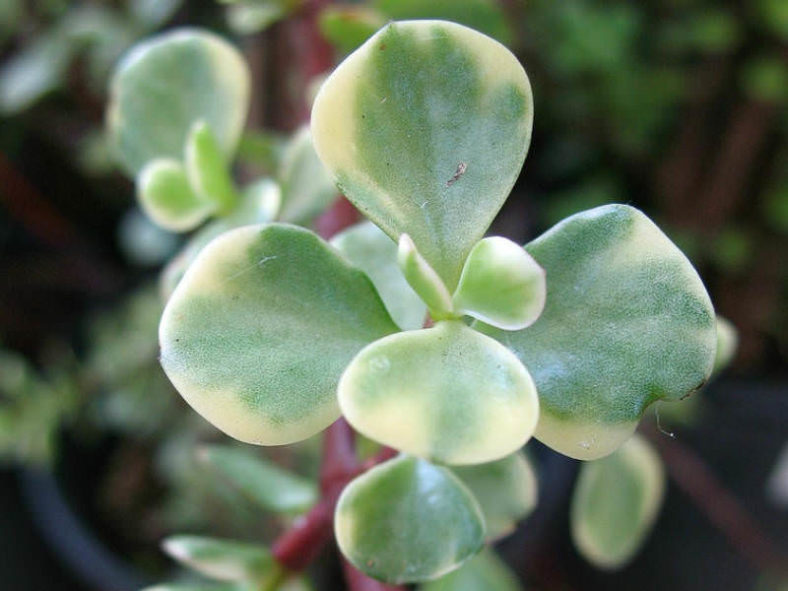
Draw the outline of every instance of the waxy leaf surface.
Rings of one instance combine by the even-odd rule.
[[[521,587],[516,576],[502,560],[490,549],[485,549],[457,570],[450,573],[441,578],[421,586],[421,591],[519,591]]]
[[[265,226],[247,226],[226,232],[205,247],[187,271],[166,306],[160,326],[161,363],[177,390],[197,411],[225,433],[246,442],[267,445],[284,444],[302,440],[322,430],[339,416],[335,390],[341,373],[359,350],[372,341],[397,330],[368,278],[314,234],[296,226],[273,224]]]
[[[349,228],[332,239],[331,244],[341,251],[352,264],[367,273],[375,286],[392,318],[402,330],[411,330],[421,328],[426,316],[426,306],[405,279],[397,263],[397,244],[373,223],[366,221]]]
[[[173,159],[163,158],[150,161],[142,170],[138,178],[137,187],[137,197],[141,207],[150,218],[161,227],[174,231],[184,231],[192,229],[205,220],[215,209],[214,205],[204,200],[192,190],[185,171],[180,162]]]
[[[531,436],[540,412],[535,386],[528,372],[512,353],[495,341],[467,327],[460,321],[438,322],[433,328],[394,334],[365,347],[354,359],[340,379],[338,395],[343,414],[357,430],[374,440],[411,454],[449,464],[472,464],[493,461],[509,454],[521,447]]]
[[[296,512],[308,509],[317,499],[317,492],[315,484],[308,480],[291,473],[250,451],[228,446],[207,446],[200,451],[200,457],[210,464],[221,478],[227,481],[263,508],[278,512]]]
[[[261,580],[276,568],[269,551],[262,546],[234,541],[200,536],[179,535],[167,538],[163,543],[164,550],[173,558],[206,576],[214,579],[226,581]]]
[[[123,167],[134,177],[149,160],[166,157],[182,159],[187,136],[194,123],[202,119],[209,125],[225,155],[229,156],[234,149],[246,118],[249,100],[249,72],[241,55],[234,47],[216,35],[193,29],[182,29],[162,34],[134,47],[121,61],[112,80],[108,122],[113,142]]]
[[[664,472],[660,458],[647,442],[636,434],[616,452],[605,458],[583,464],[573,496],[570,514],[571,535],[577,548],[584,557],[599,568],[614,569],[622,567],[634,556],[652,527],[661,504],[665,486]]]
[[[507,239],[500,237],[490,237],[482,240],[474,246],[465,263],[458,287],[453,297],[456,312],[466,314],[502,329],[513,330],[525,328],[535,321],[544,308],[546,293],[545,272],[522,247]]]
[[[478,465],[453,467],[452,470],[471,491],[481,506],[485,520],[487,536],[488,540],[494,540],[512,532],[518,521],[526,517],[537,506],[538,486],[535,471],[523,452],[519,451],[497,461]]]
[[[532,374],[539,392],[541,413],[535,437],[561,453],[579,459],[595,459],[611,453],[630,436],[647,406],[658,399],[677,400],[700,388],[710,376],[716,346],[715,317],[709,297],[694,268],[673,243],[641,212],[626,205],[607,205],[571,216],[525,247],[546,272],[547,298],[543,313],[533,325],[521,331],[507,332],[480,325],[479,330],[491,335],[515,352]]]
[[[520,171],[530,140],[533,112],[531,89],[523,68],[509,50],[492,39],[460,25],[439,21],[408,21],[389,24],[344,61],[326,81],[313,104],[312,131],[317,151],[345,196],[396,241],[405,232],[452,291],[456,286],[463,263],[472,246],[481,238],[508,195]]]
[[[335,513],[335,532],[340,549],[352,564],[365,573],[380,580],[397,584],[427,580],[439,577],[458,567],[482,547],[484,540],[484,523],[478,504],[464,485],[447,469],[413,457],[402,456],[374,468],[351,482],[342,493]]]

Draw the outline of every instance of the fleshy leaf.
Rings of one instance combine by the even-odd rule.
[[[570,457],[586,460],[600,458],[616,450],[633,432],[646,407],[657,399],[677,400],[700,388],[710,376],[716,345],[714,312],[706,290],[692,265],[671,241],[640,211],[625,205],[607,205],[571,216],[525,247],[546,272],[547,296],[545,309],[535,324],[519,332],[506,332],[479,324],[478,329],[496,338],[512,350],[532,373],[540,396],[540,417],[535,435],[541,442]]]
[[[661,505],[665,486],[664,472],[660,458],[647,442],[636,434],[613,454],[605,458],[583,464],[573,496],[570,514],[570,522],[573,541],[581,554],[597,567],[611,570],[622,567],[633,558],[651,529]]]
[[[342,52],[349,53],[361,45],[381,27],[385,24],[386,20],[379,12],[366,6],[352,5],[330,5],[320,12],[319,23],[321,33],[328,41]]]
[[[426,306],[406,281],[397,263],[397,245],[373,223],[366,221],[347,229],[333,238],[331,244],[340,250],[352,264],[364,271],[371,279],[394,321],[404,330],[421,329],[427,312]]]
[[[248,580],[261,581],[278,569],[268,550],[263,546],[229,540],[198,536],[178,535],[167,538],[163,543],[163,548],[169,555],[183,564],[204,575],[213,579],[225,581],[241,581]]]
[[[187,231],[202,223],[214,210],[214,205],[201,199],[191,188],[183,166],[176,160],[164,158],[151,161],[142,170],[137,180],[137,197],[141,207],[154,222],[164,228],[175,231]]]
[[[258,224],[268,222],[274,219],[279,208],[281,198],[279,186],[270,179],[262,179],[245,188],[240,205],[230,215],[211,221],[193,235],[182,250],[168,263],[162,273],[160,282],[162,295],[164,300],[168,299],[192,262],[203,248],[213,239],[228,230],[246,225]]]
[[[335,532],[340,549],[352,564],[368,575],[390,583],[399,584],[434,579],[457,568],[481,549],[484,539],[484,522],[478,504],[466,487],[447,469],[413,457],[402,456],[374,468],[351,482],[344,490],[338,502],[335,517]]]
[[[360,210],[396,241],[403,232],[409,234],[421,253],[453,292],[466,256],[482,236],[507,197],[519,173],[530,141],[533,112],[531,89],[522,66],[505,46],[465,26],[439,21],[407,21],[388,24],[351,55],[328,77],[315,101],[312,114],[312,131],[317,151],[342,191]]]
[[[188,178],[194,191],[206,201],[214,204],[219,213],[227,213],[235,207],[239,199],[234,187],[225,156],[222,152],[211,129],[205,121],[199,121],[192,126],[187,138],[185,152],[185,164]]]
[[[488,540],[494,540],[512,532],[517,522],[529,515],[536,506],[538,493],[537,481],[534,469],[524,454],[519,451],[497,461],[471,466],[454,467],[452,470],[472,492],[482,508],[485,520]]]
[[[279,172],[279,178],[282,189],[282,208],[279,216],[282,221],[296,223],[306,223],[321,213],[336,199],[338,192],[330,176],[315,152],[309,128],[304,126],[294,135],[283,154]]]
[[[490,237],[482,240],[472,249],[465,263],[457,289],[453,297],[456,312],[468,315],[505,330],[516,330],[525,328],[535,322],[544,307],[546,294],[545,272],[522,247],[507,239],[500,237]]]
[[[242,441],[266,445],[284,444],[302,440],[322,430],[339,416],[335,387],[344,368],[362,347],[380,337],[397,330],[368,278],[310,231],[283,224],[248,226],[224,233],[205,247],[189,268],[165,307],[159,331],[162,366],[174,385],[191,406],[222,431]]]
[[[135,46],[121,61],[112,80],[108,122],[113,142],[120,160],[127,172],[135,176],[145,164],[156,158],[182,158],[187,135],[195,121],[206,120],[226,157],[235,149],[248,111],[250,78],[246,63],[236,49],[216,35],[193,29],[183,29],[165,33]]]
[[[197,583],[176,583],[168,584],[158,584],[144,589],[141,591],[253,591],[249,586],[243,583],[209,583],[205,584]]]
[[[437,273],[421,255],[410,237],[406,234],[401,234],[399,241],[397,257],[398,264],[406,280],[426,304],[433,319],[438,320],[452,317],[453,313],[452,299],[445,285]]]
[[[386,337],[366,347],[355,357],[342,376],[338,390],[339,402],[345,417],[358,431],[377,441],[411,454],[449,464],[472,464],[492,461],[511,453],[523,445],[532,434],[539,414],[539,405],[535,387],[528,372],[510,351],[495,341],[467,327],[460,321],[443,321],[428,329],[400,333]]]
[[[502,560],[491,549],[485,549],[459,569],[441,578],[421,586],[421,591],[518,591],[522,588],[516,576]]]
[[[266,509],[278,512],[297,512],[309,508],[317,499],[316,486],[310,481],[288,472],[256,454],[235,447],[217,445],[201,448],[200,457],[210,464],[222,477],[230,482],[248,497]]]

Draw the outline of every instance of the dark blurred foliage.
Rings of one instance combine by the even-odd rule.
[[[181,2],[127,1],[0,0],[0,345],[9,350],[0,361],[4,402],[22,384],[34,402],[0,424],[0,444],[23,459],[48,460],[64,426],[84,425],[90,445],[106,444],[101,428],[113,433],[113,456],[100,462],[107,472],[96,485],[84,474],[80,494],[94,502],[102,488],[104,526],[124,549],[140,550],[163,532],[143,505],[168,506],[150,459],[168,420],[181,420],[184,407],[155,372],[155,335],[129,343],[130,328],[150,331],[158,314],[147,284],[156,280],[156,263],[175,246],[133,216],[133,185],[115,170],[102,133],[108,72],[117,57],[133,42],[160,29],[188,24],[246,33],[239,41],[252,65],[256,95],[250,122],[253,128],[292,129],[305,108],[292,100],[303,90],[305,74],[290,71],[304,52],[283,11],[271,17],[251,1],[235,3],[228,26],[224,7],[210,0]],[[504,0],[502,20],[469,1],[476,12],[465,14],[453,3],[437,2],[462,22],[478,20],[519,55],[530,77],[536,101],[534,137],[518,186],[496,222],[496,232],[526,241],[570,213],[607,202],[627,202],[643,209],[682,247],[701,273],[719,313],[733,321],[741,337],[733,372],[750,380],[784,380],[788,347],[788,266],[788,2],[781,0]],[[711,408],[693,439],[717,470],[728,466],[726,455],[740,449],[760,457],[757,475],[748,475],[746,466],[730,465],[725,481],[740,481],[735,493],[756,497],[782,439],[778,425],[786,406],[777,401],[778,387],[734,403],[730,388],[709,396]],[[204,473],[199,487],[186,473],[200,470],[182,463],[197,427],[181,425],[162,461],[171,477],[170,516],[176,523],[207,523],[193,508],[212,498]],[[400,16],[423,16],[425,2],[380,2],[352,3],[354,40],[337,49],[338,56],[357,44],[393,10]],[[668,529],[656,539],[667,545],[671,536],[702,554],[704,541],[683,538],[686,520],[705,523],[699,511],[689,516],[682,498],[667,508]],[[756,575],[717,536],[711,556],[729,561],[730,589],[751,588]],[[681,577],[655,558],[644,566],[649,589],[684,588]],[[603,579],[572,563],[594,588],[627,588],[634,579]],[[740,428],[764,426],[759,435],[725,438]],[[754,505],[759,519],[766,522],[773,514],[761,499]],[[112,389],[99,405],[87,400],[107,383]],[[232,497],[209,507],[220,522]],[[130,237],[142,235],[159,246],[145,251]],[[770,524],[769,533],[784,538],[783,521]],[[724,588],[724,576],[694,588]],[[145,533],[126,531],[140,519]],[[153,390],[159,398],[151,408],[145,400]],[[118,434],[132,443],[117,447]],[[712,420],[727,426],[714,430]]]

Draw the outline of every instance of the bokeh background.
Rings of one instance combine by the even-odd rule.
[[[573,212],[610,202],[630,203],[646,211],[689,256],[704,279],[718,312],[734,324],[740,337],[736,356],[724,375],[679,411],[661,408],[659,447],[671,478],[666,506],[640,557],[619,573],[602,573],[585,564],[570,545],[566,509],[576,466],[537,449],[543,465],[541,507],[500,549],[530,589],[781,589],[788,546],[788,331],[786,297],[788,281],[788,3],[783,0],[548,0],[466,1],[388,0],[343,4],[309,1],[130,0],[124,1],[0,0],[0,460],[0,589],[131,589],[172,566],[158,552],[158,539],[174,530],[268,537],[273,526],[194,463],[193,444],[218,436],[179,400],[156,364],[156,326],[161,307],[156,284],[160,265],[178,249],[180,239],[153,227],[135,208],[133,184],[116,169],[103,127],[109,75],[117,58],[137,40],[177,26],[204,26],[234,41],[250,61],[254,82],[253,107],[239,155],[239,176],[268,173],[283,136],[295,129],[307,113],[311,79],[363,40],[370,28],[389,18],[445,17],[474,26],[506,43],[522,60],[532,81],[536,104],[534,137],[520,180],[494,225],[495,232],[524,242]],[[335,563],[327,556],[323,584],[330,589]],[[292,461],[310,463],[309,449]]]

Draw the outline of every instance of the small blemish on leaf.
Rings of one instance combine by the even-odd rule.
[[[386,44],[384,43],[380,45],[379,48],[382,51],[386,49]]]
[[[467,170],[467,163],[464,162],[460,162],[457,167],[456,171],[452,177],[446,182],[446,186],[449,187],[453,185]]]

